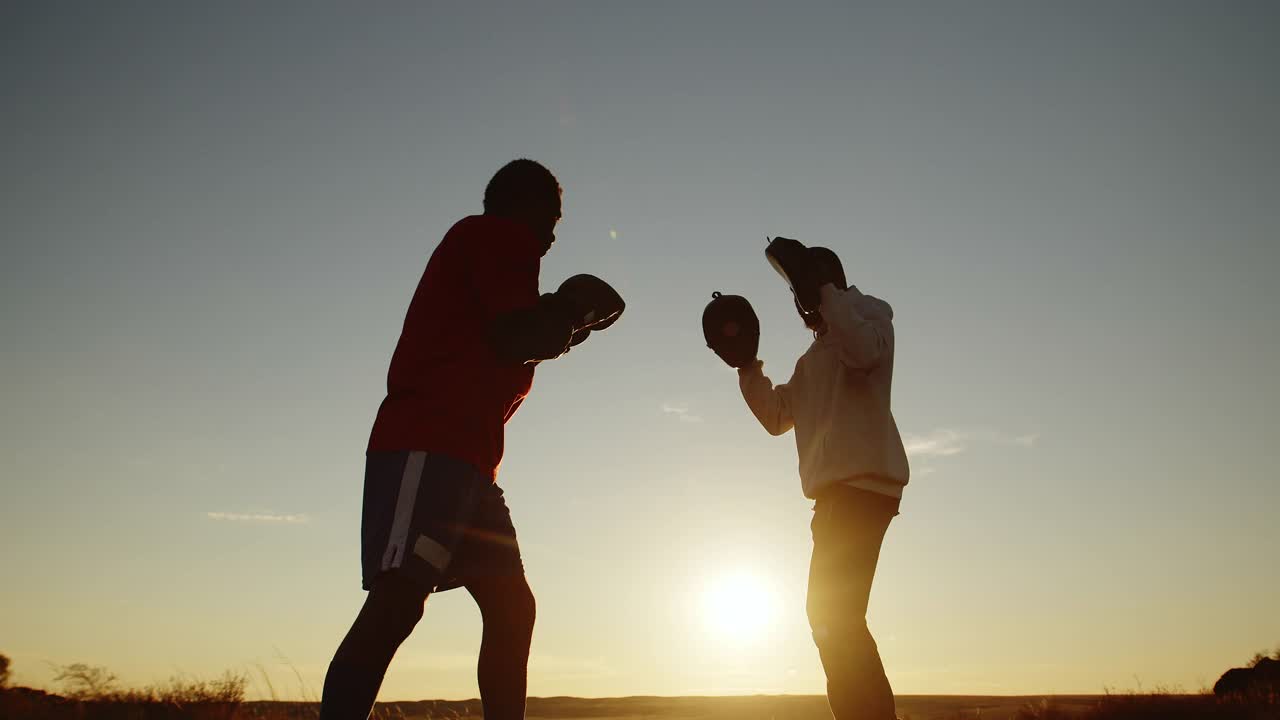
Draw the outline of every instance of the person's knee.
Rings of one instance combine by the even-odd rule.
[[[874,648],[875,644],[865,618],[853,617],[855,618],[840,618],[835,620],[811,619],[810,624],[814,643],[821,650],[859,650],[870,647]]]
[[[509,600],[507,615],[514,629],[526,632],[531,632],[536,620],[536,600],[527,582],[521,582],[513,591]]]
[[[406,582],[379,581],[369,592],[357,618],[335,653],[334,662],[365,667],[385,667],[401,643],[407,638],[423,615],[423,605],[427,595]]]
[[[379,622],[385,628],[402,639],[410,633],[423,616],[426,593],[407,580],[391,575],[375,584],[366,601],[366,608]]]
[[[530,635],[536,618],[536,601],[531,589],[523,577],[513,581],[506,580],[478,583],[469,586],[479,605],[486,625],[516,635]]]

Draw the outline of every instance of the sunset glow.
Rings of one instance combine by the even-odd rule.
[[[744,644],[760,641],[768,628],[777,620],[777,603],[770,585],[756,574],[746,571],[736,571],[729,574],[716,575],[710,579],[702,594],[702,616],[705,627],[719,639]]]

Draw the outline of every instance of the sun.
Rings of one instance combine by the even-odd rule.
[[[746,571],[737,571],[712,577],[702,591],[701,607],[704,625],[719,638],[745,644],[760,640],[776,620],[776,604],[772,588],[759,575]]]

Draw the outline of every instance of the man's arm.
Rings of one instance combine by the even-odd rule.
[[[488,337],[491,346],[500,359],[507,364],[518,364],[553,359],[565,353],[574,341],[574,331],[571,319],[558,305],[552,295],[543,295],[532,305],[499,314],[490,325]]]
[[[601,279],[590,275],[580,274],[567,279],[555,293],[541,295],[531,304],[497,313],[488,333],[489,342],[500,359],[509,364],[521,364],[557,358],[567,352],[569,348],[583,342],[593,331],[609,328],[625,310],[625,303],[615,290]],[[515,275],[511,280],[527,280],[523,276]],[[536,269],[533,282],[536,289]]]
[[[794,421],[790,409],[787,384],[774,386],[771,380],[763,374],[762,368],[763,362],[757,361],[739,370],[740,389],[750,409],[767,432],[775,436],[783,434],[793,427]]]
[[[830,337],[838,349],[841,362],[850,368],[869,369],[877,365],[892,348],[893,342],[892,312],[885,304],[886,316],[869,319],[859,312],[856,302],[860,294],[855,288],[843,292],[831,284],[825,284],[820,291],[822,317],[827,326]]]

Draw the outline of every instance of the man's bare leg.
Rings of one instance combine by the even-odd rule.
[[[532,633],[536,614],[534,597],[525,578],[520,576],[486,578],[467,583],[466,587],[480,608],[483,619],[483,633],[477,671],[479,688],[486,720],[524,720],[527,685],[527,669]]]
[[[388,665],[401,643],[407,638],[423,615],[427,594],[417,586],[395,574],[387,574],[380,578],[369,593],[355,621],[337,650],[326,675],[319,720],[366,720],[371,712]]]

